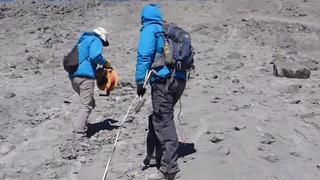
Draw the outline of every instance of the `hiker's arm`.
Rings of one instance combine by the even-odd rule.
[[[103,57],[102,52],[103,48],[102,43],[99,39],[97,39],[93,41],[90,46],[89,53],[90,58],[92,63],[99,64],[103,65],[106,64],[106,59]]]
[[[141,31],[140,36],[140,38],[138,48],[138,52],[136,68],[136,72],[135,77],[137,85],[138,84],[142,84],[144,83],[144,79],[147,72],[150,68],[152,63],[155,51],[155,36],[152,30],[145,28]]]

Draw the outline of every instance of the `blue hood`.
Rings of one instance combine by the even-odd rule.
[[[78,41],[78,45],[80,43],[89,36],[94,36],[99,37],[94,34],[96,33],[90,32],[84,32],[81,36],[79,40]]]
[[[162,13],[160,9],[160,5],[156,4],[151,4],[144,6],[144,7],[141,13],[141,19],[142,23],[146,24],[152,23],[156,23],[163,24],[163,18]]]

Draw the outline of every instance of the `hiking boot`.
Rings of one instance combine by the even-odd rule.
[[[151,157],[150,156],[145,156],[147,157],[143,160],[143,164],[146,166],[149,166],[150,165]]]
[[[166,176],[166,180],[174,180],[176,176],[176,173],[171,173],[173,174],[167,174]],[[178,178],[178,177],[177,176],[177,178]]]

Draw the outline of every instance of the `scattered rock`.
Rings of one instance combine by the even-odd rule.
[[[3,155],[1,156],[8,154],[9,153],[16,148],[14,145],[10,144],[3,144],[0,150],[0,155]]]
[[[272,134],[268,133],[264,133],[262,137],[263,137],[263,140],[260,141],[260,143],[265,144],[271,144],[275,142],[274,136]]]
[[[272,154],[270,154],[268,155],[263,157],[263,159],[264,159],[271,163],[275,163],[275,162],[279,161],[279,159],[276,155]]]
[[[218,97],[215,97],[211,100],[209,101],[212,103],[218,103],[218,100],[222,99]]]
[[[121,97],[120,96],[116,96],[115,99],[115,101],[120,101],[121,99]]]
[[[240,107],[242,109],[249,109],[251,106],[251,104],[245,104]]]
[[[80,158],[79,156],[79,161],[82,163],[86,163],[87,162],[87,158],[85,156],[81,156]]]
[[[283,3],[279,13],[280,13],[285,16],[288,17],[300,17],[307,16],[307,14],[297,2],[289,1]]]
[[[121,81],[120,84],[122,87],[127,87],[134,88],[134,86],[131,82],[125,81]]]
[[[5,94],[4,97],[7,98],[12,98],[16,96],[16,94],[12,92],[9,92]]]
[[[236,111],[240,110],[239,109],[239,107],[235,106],[234,105],[231,109],[231,110]]]
[[[300,104],[301,102],[301,100],[294,100],[289,103],[291,104]]]
[[[226,156],[230,155],[231,151],[229,148],[223,146],[219,146],[217,149],[218,153],[219,153]]]
[[[241,127],[235,126],[234,129],[235,131],[239,131],[243,129],[246,129],[246,126]]]
[[[271,149],[263,145],[261,145],[256,148],[260,151],[264,151],[269,150]]]
[[[234,79],[233,78],[232,83],[237,84],[241,81],[238,79]]]
[[[222,134],[217,134],[213,135],[213,137],[211,138],[211,142],[214,143],[218,143],[224,140],[225,138],[226,137]]]
[[[302,88],[302,85],[298,84],[292,84],[288,86],[284,91],[286,93],[292,94],[299,93]]]
[[[312,71],[315,71],[320,69],[320,65],[319,61],[318,61],[314,59],[308,59],[304,61],[303,61],[300,63],[301,65],[306,67],[307,68]]]
[[[296,157],[300,157],[302,155],[300,153],[293,151],[291,152],[289,152],[289,154]]]
[[[297,78],[302,79],[306,79],[310,77],[311,73],[311,71],[304,67],[292,62],[289,62],[285,56],[279,55],[274,55],[274,61],[270,63],[273,64],[273,74],[278,77]]]
[[[234,52],[230,53],[227,57],[231,59],[240,59],[241,58],[241,54],[237,52]]]
[[[62,102],[65,104],[70,104],[72,102],[70,101],[66,100]]]
[[[60,167],[64,166],[66,164],[62,161],[58,160],[52,160],[54,161],[50,160],[49,161],[45,163],[46,168],[54,169]]]

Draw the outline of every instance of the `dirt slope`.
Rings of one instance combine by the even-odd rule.
[[[204,1],[160,1],[166,19],[177,23],[190,32],[196,52],[196,70],[192,74],[182,99],[182,125],[188,143],[194,143],[197,152],[179,159],[181,180],[257,180],[279,179],[284,180],[318,180],[320,173],[320,132],[319,109],[320,97],[319,93],[320,33],[320,2],[316,0],[277,0],[271,1],[249,0],[220,0]],[[0,179],[7,180],[18,179],[30,180],[55,179],[68,180],[101,179],[111,150],[118,127],[135,95],[134,78],[136,58],[136,47],[139,35],[139,14],[143,5],[152,1],[82,1],[70,0],[42,1],[19,0],[0,4],[0,100]],[[68,78],[61,65],[62,58],[73,45],[83,31],[88,31],[97,26],[104,26],[110,33],[110,47],[105,50],[104,55],[110,59],[121,76],[121,84],[109,97],[99,96],[102,92],[96,89],[95,94],[97,107],[90,117],[90,128],[97,132],[83,142],[76,141],[71,134],[71,122],[78,110],[79,99],[72,89]],[[149,89],[146,103],[139,113],[130,113],[120,138],[107,179],[144,179],[145,174],[153,169],[142,171],[142,161],[145,155],[145,144],[147,115],[151,112],[150,94]],[[310,79],[298,79],[280,78],[273,76],[271,61],[279,55],[284,56],[291,61],[309,68],[312,72]]]

